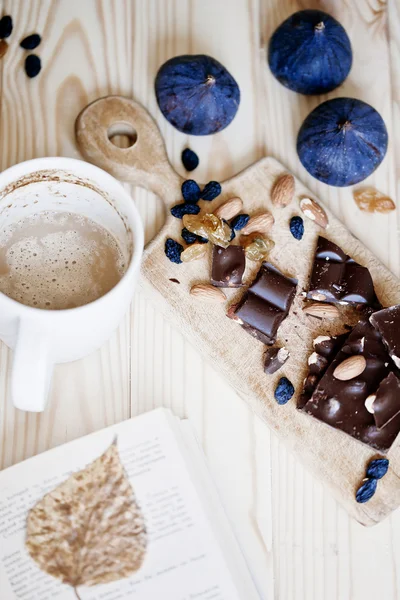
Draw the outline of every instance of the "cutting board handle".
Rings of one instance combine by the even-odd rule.
[[[177,203],[181,196],[180,188],[183,178],[178,175],[171,165],[168,159],[163,139],[157,125],[148,112],[142,105],[130,99],[120,96],[108,96],[94,101],[90,104],[78,115],[75,126],[76,137],[79,148],[84,158],[107,171],[118,179],[143,187],[151,191],[161,198],[169,206]],[[114,133],[128,131],[134,144],[127,148],[121,148],[112,143],[110,136]]]

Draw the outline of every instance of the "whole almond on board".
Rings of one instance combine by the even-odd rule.
[[[230,199],[218,207],[214,212],[215,215],[222,219],[229,220],[233,218],[240,213],[243,208],[243,202],[239,197],[235,197]]]
[[[268,233],[272,227],[274,223],[274,217],[270,212],[266,212],[261,214],[251,217],[247,224],[240,232],[244,235],[248,235],[255,232],[260,233]]]
[[[378,212],[379,213],[386,213],[395,210],[396,206],[391,198],[380,192],[375,187],[366,187],[353,191],[353,196],[356,203],[360,210],[372,213]]]
[[[341,362],[336,368],[333,373],[334,377],[342,381],[347,381],[352,379],[360,375],[365,370],[366,366],[366,359],[361,355],[353,355]]]
[[[2,39],[1,41],[0,39],[0,60],[7,52],[9,47],[7,42],[6,41]]]
[[[300,202],[300,207],[304,215],[315,223],[321,227],[325,229],[328,224],[328,218],[324,210],[317,202],[310,198],[303,198]]]
[[[191,295],[204,300],[218,302],[222,303],[226,301],[226,295],[220,289],[215,287],[210,284],[197,284],[192,287],[190,291]]]
[[[274,184],[271,193],[271,199],[272,203],[276,206],[283,207],[287,206],[292,200],[294,195],[295,185],[294,177],[291,174],[287,173],[280,176]]]
[[[312,303],[307,306],[303,308],[303,312],[308,315],[318,317],[324,319],[332,320],[338,318],[339,314],[340,314],[338,308],[335,306],[330,304]]]

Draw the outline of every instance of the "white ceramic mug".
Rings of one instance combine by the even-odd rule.
[[[129,265],[122,279],[105,295],[90,303],[76,308],[61,310],[45,310],[26,306],[0,293],[0,337],[14,352],[11,380],[11,395],[14,405],[21,410],[34,411],[43,411],[47,401],[54,364],[76,360],[98,348],[116,328],[130,304],[139,271],[144,242],[143,228],[140,217],[132,199],[119,182],[106,172],[83,161],[65,158],[39,158],[22,163],[8,169],[0,174],[0,225],[1,229],[29,215],[46,210],[68,211],[88,217],[106,228],[118,242],[122,251],[127,257]]]

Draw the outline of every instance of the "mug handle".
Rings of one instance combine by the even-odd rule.
[[[11,397],[14,405],[17,409],[34,412],[42,412],[47,402],[54,364],[50,357],[50,344],[47,335],[38,329],[38,326],[28,319],[20,319],[16,344],[14,354],[11,375]]]

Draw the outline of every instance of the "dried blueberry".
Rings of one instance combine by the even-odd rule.
[[[221,194],[221,186],[218,182],[214,181],[210,181],[210,182],[206,184],[201,193],[201,197],[202,199],[207,201],[211,201]]]
[[[5,15],[7,16],[3,16],[0,20],[0,39],[8,38],[11,34],[13,29],[13,24],[11,16]]]
[[[367,468],[367,472],[366,473],[367,477],[376,479],[380,479],[387,473],[389,465],[389,459],[375,459],[370,462]]]
[[[39,73],[41,69],[41,61],[40,59],[37,55],[31,54],[29,55],[28,55],[25,61],[25,71],[28,77],[32,78],[36,77]]]
[[[366,480],[364,484],[357,490],[356,495],[356,501],[359,503],[364,503],[371,499],[375,493],[377,486],[377,479],[372,478]]]
[[[285,377],[279,379],[277,387],[276,387],[274,395],[276,400],[279,405],[284,405],[290,400],[294,393],[294,387],[290,381]]]
[[[183,165],[186,170],[188,171],[192,171],[197,168],[197,167],[199,163],[199,159],[196,153],[187,147],[186,149],[184,149],[181,156]]]
[[[294,238],[298,240],[301,240],[304,234],[304,225],[303,220],[300,216],[295,216],[291,218],[290,223],[290,230]]]
[[[195,236],[197,237],[197,242],[203,244],[208,243],[209,240],[206,238],[199,235]]]
[[[185,202],[194,204],[198,202],[201,196],[200,189],[197,183],[193,180],[185,180],[181,187],[182,194]]]
[[[235,239],[236,235],[235,231],[232,227],[231,230],[231,236],[229,241],[233,241],[231,240]]]
[[[182,263],[180,256],[184,249],[182,245],[170,238],[167,238],[165,245],[165,253],[171,262],[178,264]]]
[[[28,50],[32,50],[39,46],[41,42],[41,36],[38,34],[31,34],[23,39],[20,43],[20,45],[23,49]]]
[[[183,203],[181,204],[175,205],[175,206],[171,208],[171,214],[175,217],[181,219],[186,214],[196,215],[200,212],[200,208],[197,204]]]
[[[235,230],[240,230],[247,225],[248,221],[250,220],[250,216],[246,214],[238,214],[231,222],[231,227]]]

